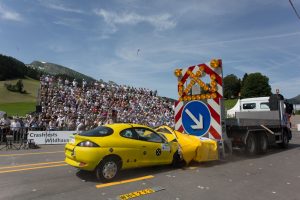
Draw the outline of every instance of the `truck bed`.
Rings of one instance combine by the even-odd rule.
[[[246,127],[250,126],[250,127],[263,125],[266,126],[280,126],[281,124],[280,116],[278,111],[258,111],[254,112],[236,112],[236,118],[230,118],[226,119],[226,126],[231,126]]]

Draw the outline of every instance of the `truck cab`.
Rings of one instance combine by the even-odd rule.
[[[233,108],[227,110],[227,117],[232,118],[230,117],[235,117],[236,112],[247,112],[266,111],[270,111],[269,102],[269,97],[257,97],[255,98],[251,98],[239,99]]]

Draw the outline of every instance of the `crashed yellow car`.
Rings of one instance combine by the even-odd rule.
[[[120,170],[132,168],[159,165],[164,165],[181,162],[181,157],[178,152],[179,146],[175,138],[171,138],[167,139],[164,135],[158,133],[152,129],[146,126],[134,124],[111,124],[98,127],[95,129],[74,135],[70,139],[65,148],[65,162],[70,165],[83,170],[91,171],[95,171],[97,178],[105,182],[113,180],[117,175]]]
[[[218,160],[219,156],[218,145],[217,141],[203,137],[199,137],[182,133],[171,128],[167,126],[160,126],[155,129],[157,132],[162,133],[167,137],[169,141],[176,139],[178,141],[179,147],[180,155],[185,162],[187,164],[188,164],[192,161],[199,162]]]

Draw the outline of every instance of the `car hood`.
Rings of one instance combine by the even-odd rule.
[[[162,126],[170,131],[173,134],[165,133],[161,133],[164,134],[168,139],[168,140],[172,141],[172,138],[177,140],[179,147],[181,150],[183,158],[187,164],[191,162],[191,161],[202,162],[206,161],[217,160],[218,158],[218,154],[217,141],[210,139],[206,138],[202,138],[195,136],[182,133],[171,128],[167,126]],[[156,128],[159,129],[160,127]]]

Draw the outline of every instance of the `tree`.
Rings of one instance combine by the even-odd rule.
[[[18,80],[15,86],[16,86],[16,90],[21,93],[23,92],[24,85],[23,84],[22,80]]]
[[[245,81],[248,76],[248,75],[249,74],[245,73],[242,79],[241,83],[241,87],[243,87]]]
[[[271,87],[269,84],[269,79],[268,77],[263,75],[260,73],[253,73],[251,74],[250,74],[245,78],[244,83],[241,89],[241,96],[244,98],[256,97],[269,96],[272,94],[271,91]]]
[[[238,95],[240,91],[241,87],[241,83],[240,79],[236,78],[238,77],[233,74],[231,74],[224,77],[223,81],[224,93],[224,97],[228,99],[232,98],[236,98]]]

